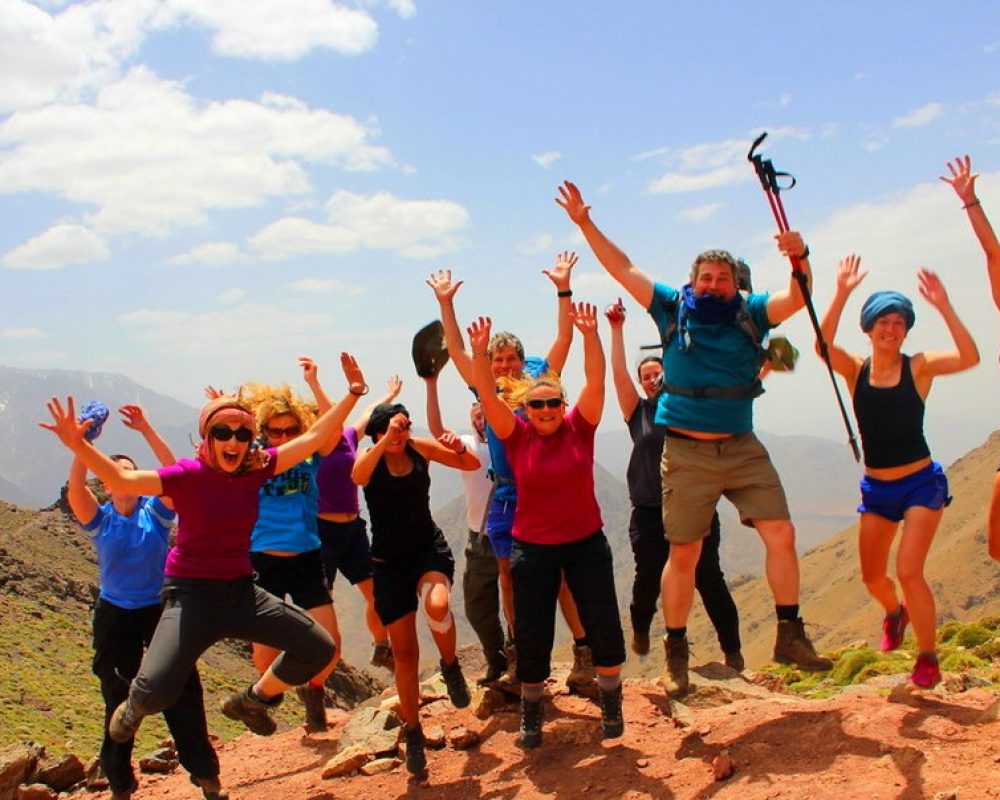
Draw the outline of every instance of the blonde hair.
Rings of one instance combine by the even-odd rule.
[[[277,416],[290,415],[296,418],[303,431],[312,426],[316,418],[311,406],[298,396],[288,384],[277,386],[261,383],[247,383],[239,389],[239,399],[250,407],[258,431],[262,431],[267,422]]]
[[[512,410],[522,406],[530,392],[541,385],[557,389],[562,397],[565,398],[565,392],[558,374],[552,372],[548,372],[535,378],[522,378],[518,379],[505,377],[498,378],[496,382],[500,390],[501,397]]]

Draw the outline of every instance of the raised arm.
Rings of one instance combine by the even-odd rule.
[[[468,450],[457,435],[451,431],[446,431],[435,439],[419,438],[412,439],[411,443],[425,459],[439,463],[446,466],[464,471],[474,471],[481,466],[479,459],[474,453]]]
[[[117,463],[98,450],[84,438],[84,434],[91,424],[89,420],[80,423],[76,417],[74,397],[68,396],[65,408],[58,398],[53,398],[46,404],[53,423],[39,423],[40,427],[55,433],[65,447],[69,450],[112,491],[147,496],[162,495],[162,483],[158,474],[154,471],[122,469]]]
[[[632,264],[628,256],[606,237],[597,227],[590,218],[590,206],[585,204],[578,188],[568,180],[559,189],[560,197],[555,199],[556,203],[564,208],[570,218],[580,229],[597,259],[611,276],[615,280],[638,302],[643,309],[648,309],[652,301],[654,286],[652,279],[644,272]]]
[[[616,303],[611,305],[605,312],[611,331],[611,362],[612,374],[619,406],[624,419],[628,422],[640,401],[640,396],[632,379],[628,368],[625,350],[623,330],[625,319],[625,310],[620,297]]]
[[[940,176],[941,180],[952,186],[962,203],[962,207],[967,213],[974,232],[986,256],[988,277],[995,305],[1000,309],[1000,243],[975,192],[975,182],[979,175],[972,172],[970,156],[966,155],[947,164],[951,177]]]
[[[86,483],[87,469],[86,465],[74,454],[70,468],[67,489],[67,500],[72,511],[78,522],[85,526],[93,521],[99,510],[99,504],[95,496]]]
[[[442,420],[437,385],[437,375],[424,378],[426,395],[426,416],[429,430],[434,438],[436,439],[444,434],[446,430]]]
[[[587,303],[574,303],[572,311],[573,325],[582,333],[584,349],[584,369],[585,383],[577,401],[576,408],[585,419],[595,426],[599,424],[602,416],[605,392],[605,358],[598,330],[598,317],[596,305]]]
[[[369,481],[389,442],[399,437],[404,431],[394,417],[390,421],[386,431],[373,446],[365,449],[357,453],[351,475],[352,481],[359,486],[365,486]]]
[[[921,296],[937,309],[943,318],[955,344],[955,349],[950,351],[936,352],[929,351],[922,353],[922,359],[915,357],[913,364],[914,377],[918,380],[922,377],[932,377],[966,370],[978,364],[980,360],[978,349],[971,335],[952,307],[943,284],[935,273],[923,267],[918,273],[919,289]]]
[[[468,331],[473,357],[473,385],[478,394],[484,416],[498,438],[505,439],[513,433],[516,424],[513,413],[498,396],[487,352],[487,347],[490,340],[492,322],[489,317],[480,317],[471,324]]]
[[[320,416],[310,428],[299,436],[279,446],[277,452],[276,474],[283,472],[317,452],[322,452],[325,448],[334,446],[342,432],[344,423],[360,397],[367,393],[368,388],[361,370],[353,356],[347,353],[341,353],[341,364],[348,386],[347,392],[339,402]]]
[[[432,274],[426,282],[432,289],[439,304],[440,314],[449,355],[466,385],[473,386],[473,370],[472,359],[465,349],[460,327],[454,310],[454,296],[464,281],[452,282],[451,270],[440,270]]]
[[[310,389],[313,395],[319,414],[322,415],[334,405],[320,383],[318,376],[318,366],[312,358],[300,356],[298,360],[300,366],[303,372],[303,380]]]
[[[364,408],[362,412],[356,419],[353,425],[359,441],[364,437],[364,432],[370,419],[371,414],[376,407],[381,404],[388,404],[394,402],[399,395],[404,384],[398,375],[393,375],[388,379],[386,393],[381,397]]]
[[[778,325],[805,306],[805,301],[798,281],[792,272],[789,276],[789,283],[787,288],[771,294],[767,303],[767,316],[772,325]],[[812,282],[811,268],[808,257],[808,251],[799,232],[795,231],[785,231],[775,236],[779,250],[784,257],[798,257],[801,270],[806,276],[807,284],[811,292]]]
[[[573,338],[573,324],[570,318],[571,296],[571,272],[578,260],[575,252],[565,251],[557,255],[555,267],[551,270],[542,270],[544,274],[552,281],[557,291],[557,335],[547,355],[547,359],[550,369],[560,375],[566,362]]]
[[[865,278],[868,272],[859,272],[861,258],[851,253],[839,262],[835,294],[821,321],[821,330],[828,349],[831,367],[846,380],[849,390],[853,393],[859,370],[864,361],[861,357],[844,350],[835,344],[835,340],[843,310],[850,295]],[[817,355],[822,356],[817,340],[815,347]]]
[[[137,405],[126,405],[119,408],[119,412],[126,427],[141,433],[160,464],[164,466],[171,466],[176,462],[176,458],[168,444],[162,438],[147,419],[142,408]],[[163,505],[172,510],[174,509],[172,500],[165,496],[162,500]]]

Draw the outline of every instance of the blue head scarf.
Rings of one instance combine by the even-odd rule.
[[[915,321],[915,314],[912,303],[906,296],[896,291],[880,291],[873,294],[865,301],[860,314],[860,324],[863,332],[870,332],[877,319],[890,313],[897,313],[902,316],[906,323],[907,331],[911,329]]]

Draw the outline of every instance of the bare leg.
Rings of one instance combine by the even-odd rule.
[[[415,621],[415,612],[411,612],[387,626],[389,638],[395,658],[395,667],[394,678],[400,702],[400,715],[407,726],[412,727],[419,725],[419,688],[418,673],[419,649]]]
[[[441,656],[442,661],[446,664],[452,664],[456,658],[456,628],[450,607],[450,583],[443,573],[431,571],[423,575],[418,582],[417,591],[423,605],[430,629]]]
[[[765,564],[766,575],[776,605],[794,605],[799,603],[799,568],[797,554],[795,548],[795,534],[794,527],[790,520],[755,520],[754,525],[766,549]]]
[[[386,642],[388,634],[386,628],[382,624],[374,608],[373,579],[369,577],[358,582],[356,586],[363,596],[366,602],[365,617],[366,624],[372,636],[374,642]]]
[[[671,628],[686,628],[692,605],[695,588],[695,576],[702,545],[701,540],[693,543],[671,543],[670,554],[661,577],[662,610],[666,627]]]
[[[335,669],[336,665],[340,659],[342,642],[333,605],[329,604],[308,609],[307,613],[317,621],[332,637],[336,645],[336,651],[333,658],[327,667],[309,681],[317,685],[323,685],[327,676]],[[253,642],[253,663],[259,674],[264,675],[270,666],[281,652],[280,650]],[[277,693],[271,693],[264,690],[270,696]]]
[[[881,605],[887,614],[894,614],[900,609],[894,582],[887,572],[887,566],[889,554],[898,523],[876,514],[866,512],[861,515],[858,540],[861,575],[869,594]]]
[[[577,609],[576,603],[570,590],[566,580],[565,575],[563,575],[561,581],[558,599],[560,608],[563,616],[575,640],[586,638],[586,633]]]
[[[905,511],[902,534],[896,560],[896,570],[919,647],[921,652],[934,652],[936,647],[936,611],[934,597],[924,575],[924,566],[934,536],[943,514],[943,508],[935,510],[916,506]]]

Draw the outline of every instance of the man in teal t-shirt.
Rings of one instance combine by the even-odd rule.
[[[774,597],[778,621],[774,659],[812,672],[830,669],[833,663],[817,655],[799,617],[799,572],[794,533],[782,485],[765,448],[752,432],[752,401],[759,393],[761,337],[805,305],[796,280],[790,276],[788,288],[772,294],[739,295],[737,261],[727,251],[713,250],[699,254],[691,268],[690,283],[678,290],[653,281],[596,227],[577,187],[566,181],[557,200],[580,229],[604,269],[650,313],[663,338],[664,389],[655,420],[667,428],[661,464],[664,526],[671,552],[660,584],[667,635],[664,640],[667,661],[661,678],[668,695],[687,692],[689,648],[685,631],[693,599],[696,566],[717,502],[723,494],[738,508],[743,523],[755,527],[767,551],[767,577]],[[778,234],[778,247],[785,256],[798,259],[809,278],[808,251],[797,231]]]

